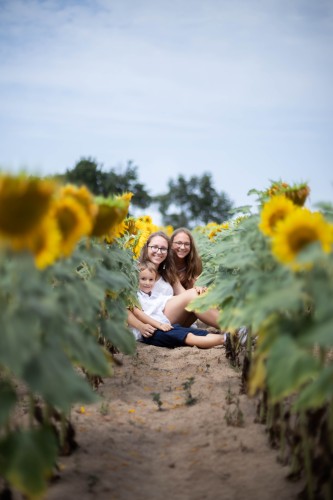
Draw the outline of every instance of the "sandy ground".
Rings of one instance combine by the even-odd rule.
[[[256,402],[244,395],[240,395],[240,375],[226,360],[224,346],[208,350],[186,347],[172,350],[139,344],[135,356],[115,355],[121,364],[115,365],[113,376],[104,380],[97,391],[102,398],[99,402],[83,409],[74,407],[72,418],[79,447],[72,455],[60,458],[60,478],[49,487],[47,500],[91,499],[106,500],[205,500],[221,499],[232,500],[281,500],[294,499],[301,488],[300,483],[289,482],[286,478],[289,470],[277,461],[277,451],[270,448],[264,426],[255,422]],[[158,400],[162,406],[158,410]]]

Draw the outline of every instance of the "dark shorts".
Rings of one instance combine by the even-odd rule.
[[[189,332],[198,336],[206,336],[209,332],[205,330],[192,327],[183,327],[178,324],[174,324],[173,329],[167,332],[160,330],[156,330],[153,336],[149,338],[143,337],[141,341],[149,345],[155,345],[153,346],[172,348],[185,346],[185,340]]]

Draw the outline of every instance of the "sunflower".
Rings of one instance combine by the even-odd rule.
[[[220,224],[215,223],[214,226],[212,224],[210,227],[214,228],[209,232],[208,237],[210,240],[214,240],[218,233],[220,233],[224,230],[229,229],[229,223],[227,222]]]
[[[58,225],[54,217],[50,216],[43,221],[39,228],[31,237],[27,243],[27,248],[31,251],[34,256],[35,264],[37,268],[42,269],[54,263],[59,256],[60,251],[61,235]]]
[[[126,233],[127,229],[127,224],[125,220],[124,220],[120,223],[112,226],[105,236],[105,241],[110,244],[115,240],[115,239],[120,238]]]
[[[138,233],[138,229],[136,226],[136,224],[137,220],[133,217],[128,217],[126,220],[127,228],[127,232],[132,235],[136,235]]]
[[[14,249],[19,249],[24,248],[26,244],[25,240],[30,234],[36,230],[48,213],[56,187],[54,182],[23,176],[15,177],[8,175],[0,175],[0,238],[8,241]]]
[[[326,221],[321,213],[317,212],[312,213],[308,209],[302,208],[298,208],[283,220],[278,223],[272,241],[272,251],[276,258],[281,262],[289,265],[295,270],[306,267],[311,263],[304,263],[300,264],[295,261],[300,252],[312,243],[319,242],[323,251],[327,253],[331,252],[331,247],[333,239],[332,234],[331,225]]]
[[[141,231],[148,232],[150,236],[150,234],[157,231],[159,229],[157,225],[153,224],[151,217],[147,216],[143,216],[138,218],[135,223],[135,227],[136,227],[138,231]]]
[[[143,216],[138,217],[137,221],[139,221],[147,225],[149,225],[153,224],[151,216],[147,215],[143,215]]]
[[[91,236],[100,237],[106,235],[110,237],[109,243],[114,240],[114,235],[126,232],[125,231],[123,225],[124,220],[127,214],[129,206],[129,196],[133,194],[128,192],[126,200],[121,197],[109,198],[96,198],[97,204],[97,212],[94,224],[91,232]],[[121,228],[117,227],[121,224]]]
[[[126,192],[121,195],[116,197],[116,200],[122,201],[122,205],[120,206],[119,207],[119,215],[120,219],[119,222],[123,220],[127,215],[131,199],[132,199],[133,195],[134,194],[130,192]]]
[[[291,200],[287,199],[284,195],[275,195],[266,203],[265,203],[261,213],[261,221],[259,225],[259,229],[267,236],[273,236],[274,234],[277,223],[282,220],[294,211],[296,210],[296,207]]]
[[[132,248],[134,258],[138,258],[140,254],[141,250],[149,237],[152,231],[150,230],[149,225],[142,225],[142,226],[135,235],[129,239],[125,246],[128,248]]]
[[[56,218],[61,235],[60,253],[65,256],[67,256],[71,254],[77,242],[84,236],[90,233],[92,225],[91,219],[80,203],[70,196],[66,196],[59,199],[54,203],[52,214]]]
[[[162,229],[165,233],[166,234],[169,236],[171,236],[174,231],[174,227],[169,224],[168,226],[163,226]],[[157,232],[157,229],[156,230]]]
[[[140,253],[142,248],[151,234],[159,229],[155,224],[153,224],[151,216],[147,215],[139,217],[136,219],[132,217],[126,219],[126,234],[131,237],[126,241],[125,246],[127,248],[131,248],[133,252],[134,257],[137,258]]]
[[[146,230],[143,229],[140,233],[138,238],[137,239],[136,243],[133,247],[133,254],[135,258],[138,258],[140,254],[143,247],[147,241],[151,233],[150,231]]]
[[[93,197],[93,196],[86,186],[82,186],[78,187],[71,184],[67,184],[61,188],[59,193],[60,197],[65,197],[70,196],[80,203],[86,211],[89,216],[93,218],[96,216],[98,209]]]
[[[281,181],[275,182],[277,181],[272,181],[271,187],[264,193],[264,196],[268,195],[270,197],[277,195],[281,195],[283,194],[295,204],[299,206],[303,206],[310,193],[310,189],[307,183],[295,184],[292,187],[288,184]]]

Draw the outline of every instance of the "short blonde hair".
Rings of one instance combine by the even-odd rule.
[[[139,272],[144,271],[142,270],[147,270],[151,272],[155,275],[155,279],[157,275],[157,270],[155,266],[152,262],[148,260],[143,260],[145,261],[140,261],[138,264],[138,268]]]

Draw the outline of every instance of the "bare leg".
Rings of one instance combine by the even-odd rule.
[[[200,348],[205,349],[211,348],[217,346],[223,345],[224,343],[224,339],[223,335],[209,334],[205,336],[198,336],[194,334],[190,333],[189,333],[186,338],[185,340],[185,344],[189,346],[196,346]]]
[[[201,313],[197,312],[194,312],[194,317],[192,312],[186,311],[186,308],[192,300],[198,297],[198,294],[194,288],[192,288],[170,298],[165,305],[164,313],[168,318],[172,324],[178,323],[181,325],[187,326],[195,321],[195,317],[198,318],[206,324],[218,329],[219,329],[218,321],[219,311],[215,309],[209,310]]]

